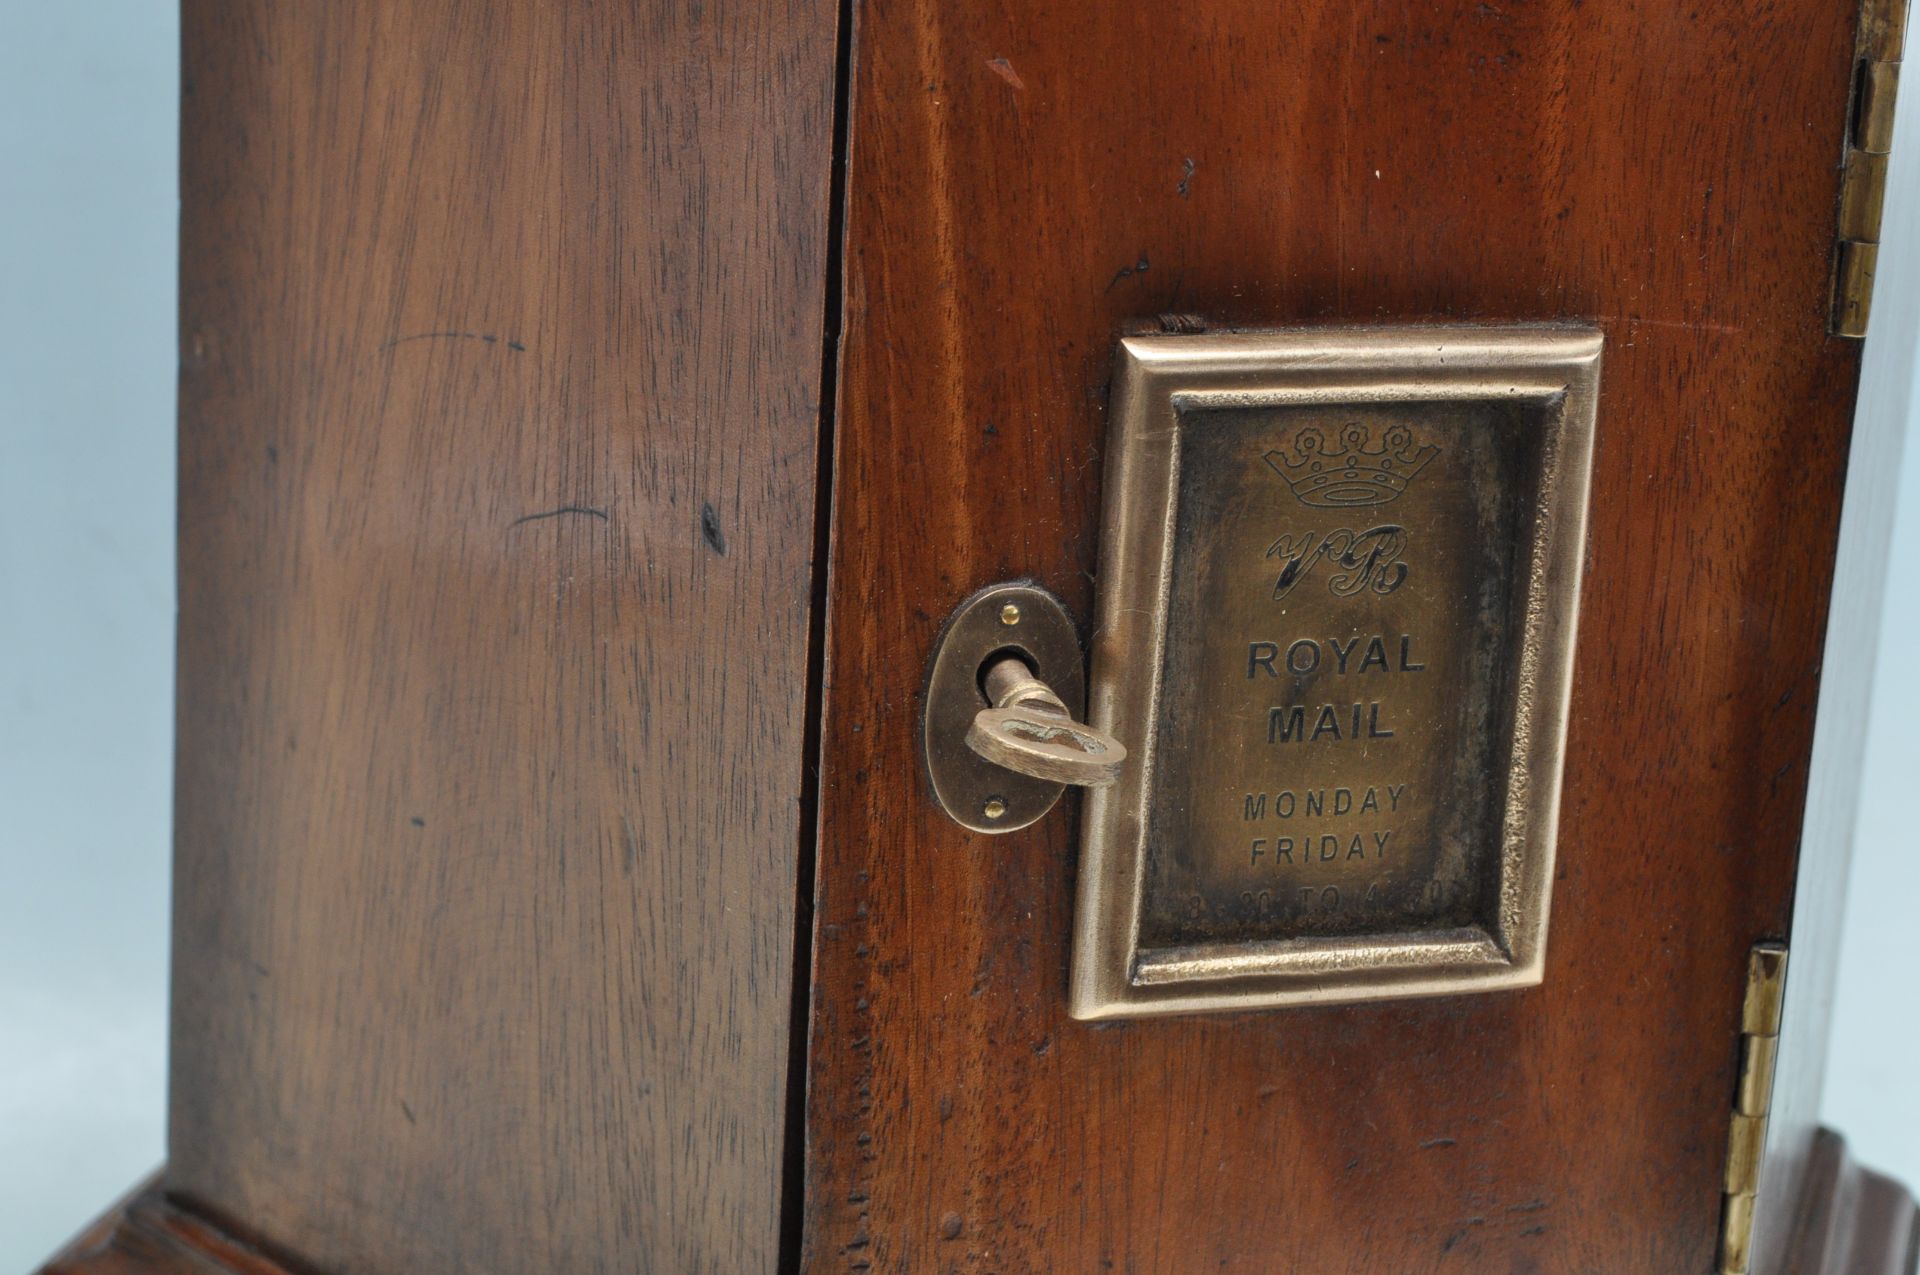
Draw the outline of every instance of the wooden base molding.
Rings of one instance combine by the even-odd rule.
[[[154,1181],[142,1185],[98,1220],[40,1269],[39,1275],[301,1275],[294,1268],[282,1264],[188,1212],[165,1197]]]
[[[1799,1204],[1784,1272],[1814,1275],[1913,1275],[1920,1263],[1920,1217],[1913,1198],[1901,1183],[1862,1166],[1850,1158],[1843,1138],[1829,1129],[1821,1131],[1815,1144],[1807,1185]]]
[[[1796,1275],[1915,1275],[1920,1269],[1920,1211],[1904,1185],[1853,1161],[1841,1136],[1827,1129],[1819,1134],[1805,1196],[1800,1199],[1788,1253],[1778,1269]],[[229,1235],[166,1198],[154,1181],[137,1188],[40,1269],[37,1275],[308,1275]]]

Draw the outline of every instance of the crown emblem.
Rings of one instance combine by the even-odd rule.
[[[1330,450],[1322,429],[1311,426],[1302,429],[1292,438],[1292,454],[1280,449],[1267,451],[1263,458],[1285,480],[1301,503],[1314,507],[1341,508],[1384,504],[1397,498],[1438,452],[1437,446],[1416,443],[1409,428],[1391,425],[1376,445],[1370,429],[1354,421],[1341,428],[1336,447]]]

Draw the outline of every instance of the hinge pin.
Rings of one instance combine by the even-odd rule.
[[[1863,337],[1867,330],[1879,246],[1887,172],[1907,12],[1907,0],[1862,0],[1851,115],[1836,238],[1835,271],[1830,320],[1831,332],[1842,337]]]
[[[1751,1268],[1753,1226],[1768,1124],[1783,1008],[1787,950],[1781,943],[1760,943],[1750,950],[1742,1017],[1740,1068],[1729,1130],[1724,1176],[1719,1268],[1721,1275],[1747,1275]]]

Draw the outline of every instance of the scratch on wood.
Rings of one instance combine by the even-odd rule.
[[[527,514],[513,520],[509,525],[509,529],[526,523],[548,519],[571,514],[590,516],[605,522],[609,520],[608,511],[602,508],[574,505],[566,505],[550,510]]]
[[[703,504],[700,516],[700,530],[703,539],[711,550],[718,555],[724,557],[727,553],[727,542],[721,527],[717,512],[711,504]]]
[[[1135,264],[1123,267],[1117,271],[1107,286],[1106,291],[1110,291],[1122,281],[1130,276],[1146,273],[1150,266],[1149,258],[1146,252],[1142,250]]]
[[[1026,91],[1026,86],[1021,78],[1005,57],[989,59],[986,64],[988,68],[1003,79],[1017,91]]]
[[[384,352],[404,343],[422,340],[447,339],[460,340],[477,340],[490,344],[498,343],[515,352],[526,352],[527,346],[517,339],[504,339],[495,334],[458,331],[434,331],[399,336],[384,342],[380,348]]]

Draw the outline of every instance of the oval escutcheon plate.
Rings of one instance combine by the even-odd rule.
[[[980,714],[992,711],[982,680],[996,659],[1012,655],[1033,671],[1069,715],[1079,712],[1085,698],[1084,655],[1074,623],[1057,597],[1033,583],[1009,582],[983,587],[963,601],[949,618],[939,638],[928,673],[921,742],[928,781],[938,804],[957,822],[977,832],[1005,833],[1029,826],[1051,810],[1063,792],[1067,776],[1021,773],[989,758],[967,742]],[[1067,721],[1049,724],[1057,728],[1074,726]]]

